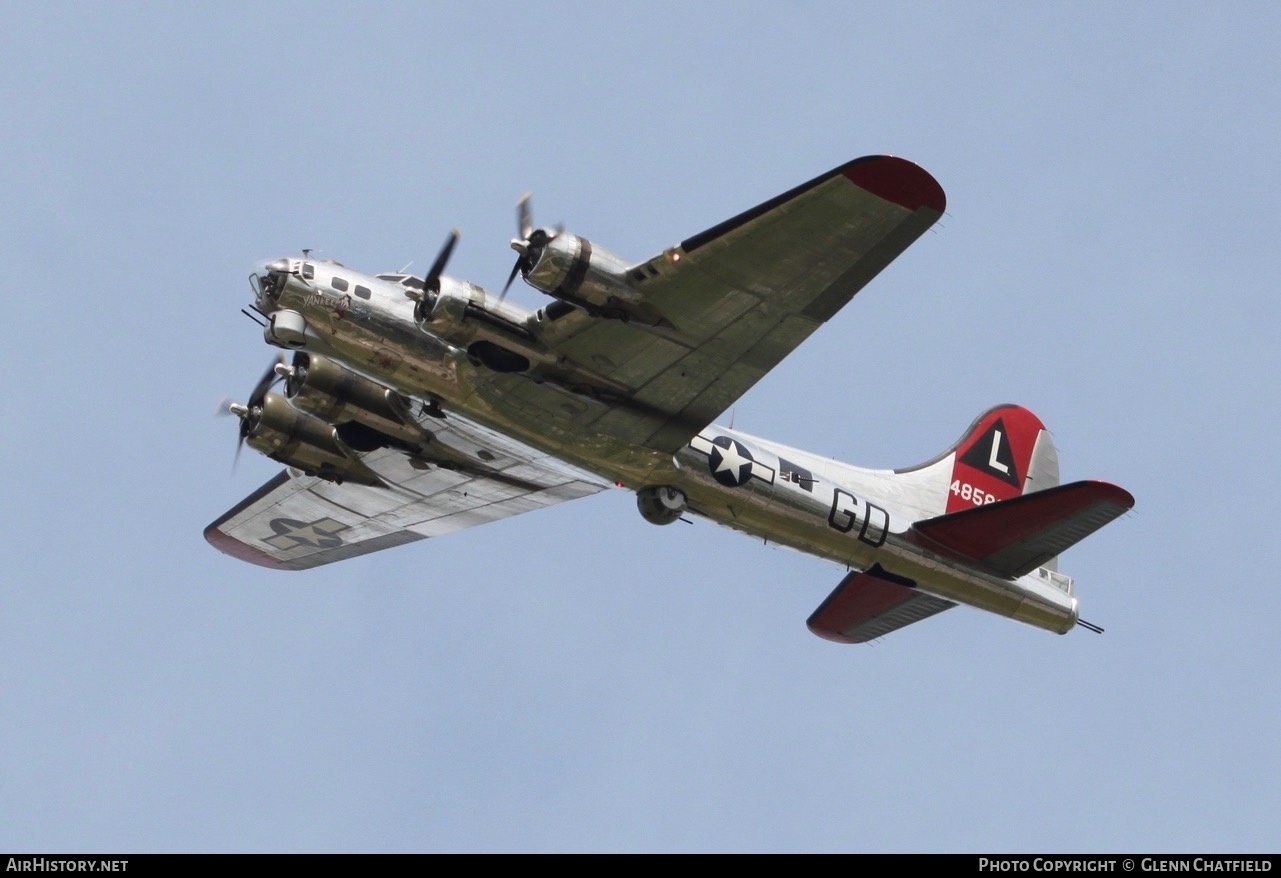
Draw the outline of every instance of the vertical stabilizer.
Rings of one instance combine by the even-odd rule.
[[[937,458],[919,466],[896,471],[896,475],[934,500],[924,508],[925,518],[960,512],[1055,487],[1060,484],[1058,456],[1051,435],[1037,416],[1021,406],[1007,404],[991,408],[978,417],[955,444]],[[1057,571],[1057,558],[1051,558],[1043,565]]]
[[[956,443],[928,463],[893,471],[903,496],[912,496],[920,518],[927,518],[981,506],[1057,486],[1059,482],[1059,462],[1052,438],[1036,414],[1018,405],[1000,405],[987,410],[975,420]]]
[[[949,492],[946,513],[1008,499],[1058,484],[1058,463],[1052,440],[1039,419],[1031,412],[1019,406],[1006,405],[991,409],[976,420],[955,447],[949,479]]]

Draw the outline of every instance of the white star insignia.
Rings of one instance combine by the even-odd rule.
[[[731,441],[728,448],[720,448],[721,456],[721,464],[714,469],[714,473],[733,472],[736,479],[743,479],[742,467],[751,466],[752,460],[741,455],[739,451],[739,445],[735,442]]]

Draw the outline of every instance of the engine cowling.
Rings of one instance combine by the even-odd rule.
[[[483,290],[471,284],[455,282],[445,278],[439,278],[436,289],[425,289],[414,305],[414,320],[424,330],[448,338],[451,330],[464,326],[469,307],[484,306],[485,294]]]
[[[381,484],[381,480],[340,442],[332,425],[296,409],[281,395],[270,392],[265,394],[260,404],[251,408],[241,419],[241,437],[248,446],[272,459],[310,475],[340,483],[346,481],[368,485]]]
[[[582,308],[594,316],[659,325],[667,322],[654,308],[646,303],[628,275],[630,266],[617,256],[579,236],[566,233],[551,234],[544,230],[537,230],[530,238],[525,251],[526,266],[522,273],[526,281],[544,293]]]
[[[677,521],[687,509],[687,498],[683,491],[672,486],[651,486],[637,491],[637,503],[640,513],[645,520],[655,525],[666,525]]]
[[[285,384],[285,394],[292,406],[328,424],[339,424],[354,421],[380,432],[412,444],[420,444],[425,437],[410,415],[411,401],[400,394],[329,359],[299,351],[294,356]]]
[[[441,277],[438,290],[426,290],[414,307],[414,318],[422,330],[466,351],[474,361],[494,371],[505,372],[527,372],[536,365],[554,363],[557,358],[540,343],[526,325],[528,313],[493,297],[477,286]]]

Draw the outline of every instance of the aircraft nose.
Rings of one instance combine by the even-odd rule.
[[[257,294],[263,299],[269,301],[277,297],[283,288],[290,271],[290,261],[285,258],[259,260],[255,263],[251,275],[251,282]]]
[[[288,273],[289,269],[289,261],[284,258],[278,258],[274,259],[265,259],[255,262],[253,266],[252,273],[257,276],[264,278],[273,275]]]

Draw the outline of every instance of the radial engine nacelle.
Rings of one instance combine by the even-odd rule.
[[[248,405],[230,405],[229,410],[241,418],[241,441],[264,455],[308,474],[338,482],[351,481],[363,484],[381,484],[381,479],[359,460],[358,453],[392,445],[417,454],[432,438],[412,417],[410,401],[395,391],[332,360],[301,351],[295,353],[291,365],[285,366],[282,358],[265,377]],[[285,379],[285,395],[266,392],[267,381]]]
[[[644,298],[629,276],[630,265],[617,256],[576,235],[538,229],[528,239],[513,241],[512,246],[524,255],[520,265],[522,275],[530,285],[549,295],[582,308],[594,316],[642,323],[648,325],[671,325]]]
[[[466,351],[474,360],[495,371],[504,372],[527,372],[536,365],[554,363],[556,359],[528,328],[528,313],[505,302],[475,285],[441,277],[436,290],[426,289],[414,306],[414,318],[420,329]]]
[[[296,352],[290,367],[278,366],[277,371],[285,377],[285,395],[294,407],[331,424],[341,424],[354,421],[388,436],[416,446],[424,441],[424,433],[411,416],[411,401],[400,394],[329,359],[304,352]]]
[[[339,438],[333,425],[299,410],[277,393],[267,392],[259,402],[241,413],[241,436],[245,444],[272,459],[310,475],[341,483],[345,481],[369,485],[381,485],[381,480],[361,462]]]

